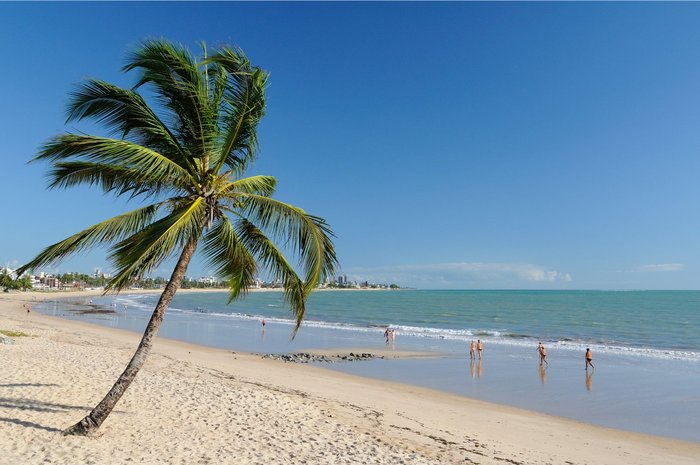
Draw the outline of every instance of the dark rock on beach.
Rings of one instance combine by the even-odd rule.
[[[343,362],[350,362],[384,358],[383,356],[379,356],[369,353],[358,353],[356,354],[352,352],[348,354],[329,355],[322,355],[307,353],[281,354],[263,354],[261,358],[267,358],[275,360],[281,360],[286,362],[301,363],[307,363],[322,362],[326,363]]]

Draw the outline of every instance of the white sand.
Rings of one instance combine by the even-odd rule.
[[[34,295],[18,293],[0,296],[0,329],[22,331],[32,336],[14,338],[15,345],[0,344],[2,375],[0,379],[0,464],[112,464],[135,463],[211,464],[440,464],[463,463],[498,464],[700,464],[700,444],[686,442],[592,426],[554,417],[409,386],[360,378],[309,366],[280,362],[157,338],[153,354],[95,438],[65,437],[59,432],[79,420],[101,399],[125,366],[139,341],[138,334],[27,312],[20,307]]]

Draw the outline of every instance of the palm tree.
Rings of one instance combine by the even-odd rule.
[[[3,269],[0,273],[0,288],[3,288],[6,293],[9,289],[13,288],[14,282],[8,270],[9,269]]]
[[[186,49],[162,40],[146,41],[128,57],[124,72],[135,70],[140,76],[133,89],[125,89],[93,78],[82,83],[70,98],[67,122],[90,119],[107,127],[114,137],[67,133],[48,139],[34,159],[51,162],[50,188],[65,188],[81,184],[98,185],[107,193],[139,199],[148,204],[90,227],[44,249],[39,255],[16,271],[19,275],[25,270],[57,262],[71,254],[99,245],[108,246],[115,273],[104,292],[119,292],[169,258],[178,257],[175,268],[155,308],[134,356],[107,395],[88,415],[64,433],[85,435],[95,431],[105,420],[143,365],[169,304],[181,284],[190,260],[198,248],[217,275],[227,281],[230,301],[246,293],[262,269],[284,284],[284,296],[297,320],[292,335],[296,334],[304,316],[306,298],[322,279],[333,274],[337,261],[331,238],[334,234],[324,220],[272,197],[277,182],[273,176],[243,176],[257,152],[257,126],[264,114],[267,73],[251,64],[241,51],[224,46],[209,57],[203,44],[203,57],[198,61]],[[153,108],[138,91],[145,87],[153,97]],[[296,261],[285,258],[291,252]]]

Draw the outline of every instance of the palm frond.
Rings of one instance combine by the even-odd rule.
[[[259,228],[245,218],[240,218],[236,223],[236,231],[245,248],[251,252],[264,267],[272,273],[273,279],[281,281],[283,285],[285,299],[289,304],[295,317],[295,326],[292,338],[297,333],[305,314],[306,301],[312,289],[303,282],[281,251],[277,247]]]
[[[207,71],[209,83],[210,105],[214,113],[214,117],[219,121],[221,103],[227,87],[229,76],[226,70],[222,66],[217,63],[211,62],[206,58],[202,63],[207,67]]]
[[[236,298],[246,293],[249,288],[254,285],[257,274],[257,266],[254,258],[237,235],[230,221],[226,216],[222,216],[214,227],[209,230],[204,237],[203,252],[207,258],[209,265],[213,267],[216,275],[226,280],[229,288],[229,303]]]
[[[118,197],[128,192],[133,197],[143,194],[150,197],[159,196],[163,191],[172,190],[173,186],[161,177],[153,177],[142,171],[113,164],[75,161],[55,162],[48,175],[49,181],[49,188],[66,188],[81,184],[94,185],[100,186],[105,193],[114,192]]]
[[[221,189],[222,195],[233,194],[237,192],[241,192],[260,195],[269,197],[275,192],[276,184],[276,180],[273,176],[255,175],[230,182]]]
[[[109,219],[94,225],[46,248],[31,261],[17,269],[18,276],[30,269],[60,262],[63,259],[72,254],[100,244],[112,244],[139,231],[154,219],[159,209],[164,206],[165,202],[160,202]]]
[[[107,290],[115,289],[120,290],[127,286],[137,278],[151,271],[171,255],[178,246],[184,247],[187,242],[201,234],[206,220],[206,202],[202,197],[198,197],[193,200],[185,201],[169,215],[152,223],[114,246],[109,257],[117,269],[115,276],[107,285]]]
[[[138,70],[141,76],[134,88],[138,88],[146,84],[152,85],[161,104],[170,110],[170,116],[176,121],[178,138],[183,144],[183,149],[194,161],[198,161],[201,171],[205,171],[207,164],[205,160],[211,148],[212,134],[218,132],[218,126],[210,107],[206,81],[201,74],[196,61],[184,47],[175,45],[162,40],[147,41],[127,58],[127,64],[123,67],[124,71]]]
[[[212,160],[216,167],[217,173],[225,164],[237,173],[243,172],[250,162],[254,160],[258,143],[257,138],[257,127],[265,112],[265,90],[268,74],[259,68],[251,66],[242,51],[225,47],[206,61],[218,64],[226,72],[228,79],[221,102],[223,107],[220,116],[222,131],[222,135],[217,158]]]
[[[324,279],[333,275],[337,260],[331,239],[334,235],[327,223],[321,218],[307,214],[304,210],[268,197],[249,193],[237,192],[233,198],[234,208],[238,207],[244,216],[248,218],[259,227],[273,236],[287,242],[292,249],[299,252],[300,261],[304,269],[305,288],[310,292]]]
[[[161,182],[185,189],[196,185],[196,181],[188,171],[170,159],[150,149],[128,141],[87,135],[63,134],[50,139],[41,149],[39,153],[33,160],[66,161],[85,161],[117,165],[121,167],[140,171],[145,176],[152,179],[159,178]]]
[[[138,93],[132,90],[127,90],[106,82],[94,79],[90,79],[81,84],[71,95],[68,108],[67,122],[86,119],[92,119],[119,133],[122,138],[128,138],[134,142],[157,151],[177,163],[185,169],[191,168],[190,162],[183,152],[179,142],[175,136]]]

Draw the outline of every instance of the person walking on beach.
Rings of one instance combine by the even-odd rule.
[[[592,354],[589,348],[586,349],[585,360],[585,369],[588,370],[588,366],[590,365],[593,369],[595,368],[593,364],[592,363]]]
[[[474,340],[471,340],[470,348],[469,352],[471,361],[472,360],[475,360],[476,356],[475,351],[476,353],[476,344]]]
[[[478,357],[480,361],[482,358],[483,344],[481,340],[479,340],[481,339],[477,340],[477,345]]]
[[[542,343],[540,342],[538,347],[540,358],[540,365],[546,364],[547,367],[548,365],[548,361],[546,360],[547,354],[546,349]]]
[[[389,328],[387,327],[385,330],[384,335],[386,344],[388,345],[389,344],[390,332]]]

